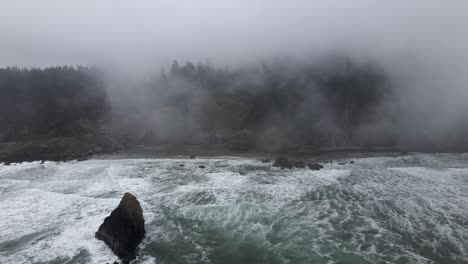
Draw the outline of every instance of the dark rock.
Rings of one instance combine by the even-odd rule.
[[[193,159],[197,158],[195,157],[197,156],[193,156],[193,155],[188,158]]]
[[[182,164],[179,164],[180,167],[184,167],[186,165]]]
[[[136,197],[129,193],[125,193],[117,208],[113,211],[110,216],[106,217],[101,225],[95,235],[96,238],[105,242],[122,261],[124,264],[128,264],[131,260],[136,259],[137,247],[143,239],[145,235],[143,212],[139,202]]]
[[[293,166],[297,168],[305,168],[306,166],[306,164],[304,162],[300,161],[291,161],[293,162]]]
[[[94,149],[96,144],[92,141],[86,141],[85,139],[70,137],[62,137],[58,138],[42,138],[34,140],[23,141],[15,143],[11,143],[0,145],[0,161],[7,161],[13,163],[27,161],[25,162],[36,161],[65,161],[81,159],[89,156],[95,153]]]
[[[324,168],[324,166],[320,164],[316,163],[312,163],[314,164],[310,164],[306,165],[310,168],[308,169],[315,170],[319,170],[323,168]]]
[[[268,159],[262,159],[261,162],[264,163],[269,163],[272,162]]]
[[[7,165],[7,166],[11,165],[11,163],[7,161],[6,160],[3,164],[3,165]]]
[[[272,166],[274,167],[278,167],[282,169],[286,168],[290,169],[294,167],[293,166],[291,162],[290,162],[288,158],[284,157],[280,156],[282,157],[278,157],[274,162]]]
[[[272,166],[274,167],[278,167],[282,169],[286,168],[290,169],[295,167],[298,168],[305,168],[306,164],[304,162],[300,161],[289,160],[288,158],[284,157],[278,157],[274,162]]]
[[[199,166],[197,167],[202,169],[207,167],[203,165],[199,165],[201,166]]]
[[[98,137],[90,136],[81,137],[77,135],[76,136],[56,137],[38,137],[38,138],[6,143],[0,145],[0,160],[3,161],[16,162],[29,161],[66,161],[82,159],[89,157],[97,153],[101,153],[113,151],[123,148],[120,139],[105,135],[102,135]],[[100,144],[105,140],[110,144]]]
[[[352,164],[356,163],[353,161],[349,161],[351,162],[343,162],[337,163],[340,165]]]

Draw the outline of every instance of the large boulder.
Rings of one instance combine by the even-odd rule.
[[[136,258],[137,247],[143,239],[145,235],[143,212],[139,202],[133,194],[125,193],[117,208],[111,212],[110,216],[106,217],[101,225],[95,235],[96,238],[105,242],[122,261],[125,264]]]

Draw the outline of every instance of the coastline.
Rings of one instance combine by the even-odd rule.
[[[304,146],[300,149],[267,152],[263,151],[238,151],[230,149],[223,145],[162,145],[158,146],[148,145],[127,145],[115,140],[99,141],[95,139],[71,138],[50,138],[48,139],[40,139],[22,142],[12,142],[0,144],[0,163],[6,164],[36,161],[63,161],[95,159],[124,159],[157,158],[179,159],[199,157],[207,158],[218,157],[232,157],[258,159],[265,161],[271,161],[281,156],[304,161],[322,163],[333,160],[338,161],[348,159],[364,157],[392,157],[403,156],[416,153],[462,153],[467,151],[459,150],[451,150],[447,151],[422,149],[406,150],[395,148],[361,148],[357,147],[343,148],[313,148]]]

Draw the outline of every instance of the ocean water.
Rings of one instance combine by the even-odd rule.
[[[195,263],[251,264],[260,263],[353,263],[468,263],[468,154],[414,154],[400,157],[377,157],[353,159],[355,164],[340,165],[336,163],[326,164],[324,170],[314,171],[306,169],[281,170],[254,159],[228,157],[188,159],[123,159],[57,163],[53,162],[16,164],[9,166],[0,165],[0,263],[111,263],[117,259],[104,243],[95,239],[94,234],[103,220],[118,204],[124,192],[130,192],[137,196],[143,207],[146,224],[147,236],[140,246],[139,257],[134,263],[155,263],[162,264]],[[204,170],[197,167],[205,164]]]

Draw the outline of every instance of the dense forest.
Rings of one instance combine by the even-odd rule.
[[[82,67],[54,67],[43,69],[26,69],[12,68],[0,69],[0,160],[7,163],[21,161],[46,160],[59,160],[82,159],[94,153],[115,150],[123,147],[119,141],[107,135],[106,122],[110,107],[107,97],[106,88],[97,69]]]
[[[323,148],[327,147],[338,148],[375,144],[367,138],[361,137],[362,128],[375,123],[380,118],[382,102],[392,97],[390,82],[382,69],[373,63],[358,64],[345,57],[337,57],[316,63],[293,63],[286,61],[279,61],[238,69],[219,69],[206,64],[195,65],[189,62],[181,66],[175,61],[169,71],[161,73],[159,77],[148,81],[143,85],[146,96],[139,110],[133,112],[133,121],[128,114],[133,111],[122,111],[117,119],[136,123],[138,130],[133,132],[129,140],[142,140],[144,144],[220,144],[237,150],[250,150],[275,151],[308,147]],[[392,143],[380,138],[378,144],[383,145]],[[135,126],[124,124],[119,131]]]
[[[26,140],[41,136],[55,137],[60,136],[72,136],[82,134],[88,129],[96,128],[98,124],[106,114],[109,108],[104,84],[99,78],[96,69],[81,67],[54,67],[43,69],[26,69],[12,68],[0,69],[0,117],[1,137],[2,141],[11,141]]]
[[[390,147],[395,145],[395,136],[385,128],[392,125],[391,110],[388,106],[393,94],[392,84],[382,68],[371,62],[356,62],[344,56],[336,56],[312,62],[271,61],[256,65],[234,68],[218,68],[208,63],[195,65],[190,62],[180,65],[175,61],[170,68],[152,76],[135,80],[125,80],[113,78],[96,68],[78,67],[57,67],[41,69],[6,68],[0,70],[0,138],[2,142],[20,142],[39,139],[64,137],[73,138],[106,137],[116,139],[124,145],[178,145],[223,146],[230,150],[279,152],[311,149],[361,147]],[[380,121],[385,119],[385,125]]]

